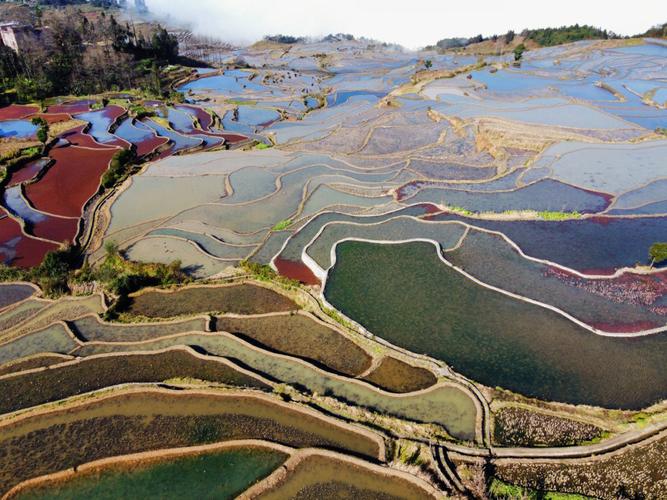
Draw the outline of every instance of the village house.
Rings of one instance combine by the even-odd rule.
[[[9,47],[17,53],[20,53],[30,41],[37,39],[39,37],[40,31],[29,25],[21,24],[17,22],[0,23],[0,44]]]

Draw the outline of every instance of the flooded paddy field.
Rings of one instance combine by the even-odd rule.
[[[617,269],[650,263],[648,249],[659,235],[667,234],[667,217],[641,217],[631,218],[597,217],[556,221],[529,220],[525,221],[470,219],[446,213],[429,218],[432,220],[464,220],[476,227],[502,233],[518,246],[528,256],[549,261],[583,273],[595,275],[612,275]]]
[[[437,249],[431,243],[413,243],[398,245],[386,245],[347,241],[337,247],[337,262],[327,279],[325,298],[338,309],[383,339],[414,352],[427,354],[445,361],[458,371],[483,384],[498,386],[543,399],[616,408],[637,409],[651,405],[665,398],[665,381],[660,368],[665,362],[665,335],[631,338],[609,338],[598,336],[546,309],[512,298],[469,281],[462,275],[448,267],[438,257]],[[409,314],[401,305],[410,300]]]
[[[498,464],[498,476],[505,481],[510,483],[534,487],[539,484],[553,491],[560,491],[600,498],[614,498],[618,493],[618,484],[620,478],[625,491],[644,491],[648,498],[660,498],[666,494],[664,479],[664,458],[667,444],[664,435],[643,445],[636,446],[616,455],[612,454],[589,462],[566,461],[562,463],[512,463],[504,462]]]
[[[157,390],[131,391],[112,394],[90,402],[82,402],[32,416],[26,415],[9,424],[3,425],[0,452],[2,456],[11,458],[0,474],[0,491],[4,492],[24,480],[52,473],[98,459],[148,451],[240,439],[264,439],[295,447],[327,447],[348,451],[377,460],[384,451],[384,445],[379,437],[361,429],[336,422],[308,409],[294,409],[273,399],[256,395],[226,394]]]
[[[286,471],[265,489],[262,483],[252,490],[259,493],[259,498],[266,499],[297,498],[307,499],[326,498],[359,498],[363,499],[380,498],[393,499],[436,498],[435,492],[425,484],[400,476],[392,475],[390,471],[384,470],[356,460],[352,461],[335,455],[317,451],[310,453],[303,451],[302,456],[298,455],[285,464]]]
[[[330,395],[360,407],[417,422],[433,423],[443,427],[450,434],[461,439],[473,439],[475,435],[475,422],[477,411],[475,404],[468,392],[453,384],[439,384],[419,393],[395,395],[375,388],[371,385],[336,375],[301,360],[261,349],[232,335],[220,332],[213,334],[189,334],[164,338],[153,341],[127,345],[119,344],[114,345],[94,344],[84,345],[77,353],[80,357],[104,353],[161,350],[172,346],[183,345],[198,346],[211,355],[226,357],[240,361],[245,366],[274,380],[303,388],[312,393]]]
[[[232,499],[271,473],[290,457],[282,451],[259,445],[237,446],[208,451],[203,451],[168,457],[142,460],[138,458],[128,459],[128,463],[119,462],[86,471],[62,480],[46,480],[19,492],[14,498],[26,499],[49,498],[75,499],[92,498],[114,498],[120,495],[126,498],[171,498],[176,499],[194,495],[200,498]]]
[[[402,393],[414,392],[426,389],[434,385],[437,381],[435,375],[428,370],[410,365],[398,359],[391,357],[384,357],[375,369],[363,379],[389,392]]]
[[[205,120],[204,115],[211,116],[196,105],[183,108],[201,119],[186,132],[190,135],[180,134],[169,125],[144,119],[145,123],[127,115],[129,108],[116,104],[99,107],[97,100],[82,100],[49,106],[47,113],[38,114],[36,108],[15,106],[4,109],[5,115],[0,117],[0,133],[8,144],[18,141],[32,140],[31,146],[35,146],[34,136],[38,127],[31,123],[30,118],[41,117],[49,123],[56,140],[44,150],[42,158],[30,162],[10,174],[7,186],[15,191],[4,193],[3,204],[20,224],[25,223],[26,227],[20,234],[18,228],[12,229],[12,222],[7,220],[5,234],[0,240],[3,246],[2,257],[4,263],[21,267],[31,267],[37,264],[47,252],[55,249],[54,245],[73,242],[80,230],[92,221],[86,220],[82,226],[77,219],[90,217],[84,210],[99,192],[102,177],[109,167],[112,159],[120,150],[132,148],[139,162],[158,153],[163,157],[205,146],[209,148],[227,147],[225,133],[218,136],[208,131],[213,119]],[[244,135],[228,135],[231,143],[247,140]],[[173,110],[186,116],[186,112]]]
[[[38,290],[32,285],[28,284],[17,283],[15,284],[0,284],[0,310],[5,308],[11,305],[25,300],[34,295]]]
[[[266,389],[270,387],[259,379],[231,364],[196,356],[194,352],[186,350],[173,350],[160,353],[105,356],[51,366],[48,370],[14,374],[0,379],[0,386],[6,391],[17,396],[0,405],[0,412],[7,413],[27,408],[116,385],[157,382],[175,378],[191,378],[231,386]]]
[[[601,428],[589,423],[532,411],[517,407],[508,406],[500,409],[494,415],[494,441],[500,446],[523,446],[527,447],[544,446],[556,447],[571,446],[601,438],[604,432]]]
[[[338,332],[308,316],[299,314],[293,315],[285,315],[249,318],[215,317],[215,326],[217,330],[232,333],[251,342],[256,342],[266,348],[301,358],[345,375],[356,376],[370,368],[371,358],[364,350]]]
[[[208,319],[203,317],[180,321],[170,322],[131,324],[120,324],[103,322],[95,314],[68,322],[68,326],[79,339],[88,342],[101,341],[105,342],[142,341],[161,336],[198,331],[207,331]]]
[[[209,312],[221,312],[239,314],[262,314],[272,312],[294,311],[299,308],[290,299],[270,289],[251,284],[213,287],[195,287],[183,289],[173,292],[157,291],[148,291],[132,297],[129,312],[134,315],[155,318],[199,314]]]

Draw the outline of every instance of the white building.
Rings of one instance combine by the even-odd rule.
[[[0,26],[0,44],[8,47],[18,53],[24,48],[25,44],[31,40],[33,40],[38,36],[38,32],[31,26],[27,25],[23,25],[17,22],[1,23]]]

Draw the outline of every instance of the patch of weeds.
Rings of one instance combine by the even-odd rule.
[[[560,212],[546,211],[538,212],[538,216],[543,220],[552,221],[558,221],[576,219],[580,219],[582,215],[578,212]]]
[[[288,228],[292,223],[293,222],[289,219],[285,219],[287,220],[278,221],[280,222],[276,223],[272,229],[272,231],[282,231]]]

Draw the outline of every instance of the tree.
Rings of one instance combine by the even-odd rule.
[[[667,242],[657,242],[652,245],[649,250],[649,255],[652,261],[651,265],[659,264],[663,262],[667,261]]]
[[[517,62],[521,60],[526,49],[525,45],[521,42],[514,50],[514,60],[517,61]]]
[[[18,99],[22,102],[28,102],[41,101],[50,95],[52,88],[50,82],[45,78],[41,76],[34,78],[19,77],[16,81],[15,85]]]
[[[176,62],[179,54],[179,44],[177,38],[173,35],[169,34],[163,27],[159,26],[152,36],[151,42],[151,46],[153,53],[155,59],[171,63]]]
[[[32,124],[38,126],[38,130],[36,134],[38,140],[44,144],[48,141],[49,125],[44,118],[40,117],[36,117],[31,120]]]
[[[432,60],[428,59],[424,61],[424,65],[426,69],[431,69],[433,65]]]
[[[504,38],[505,44],[511,44],[515,37],[515,32],[511,30],[510,30],[505,34]]]
[[[78,31],[73,19],[69,18],[56,19],[50,26],[47,43],[51,52],[47,66],[46,73],[56,93],[65,95],[69,93],[73,83],[76,79],[74,77],[74,72],[79,66],[84,53],[84,48],[82,36]]]

